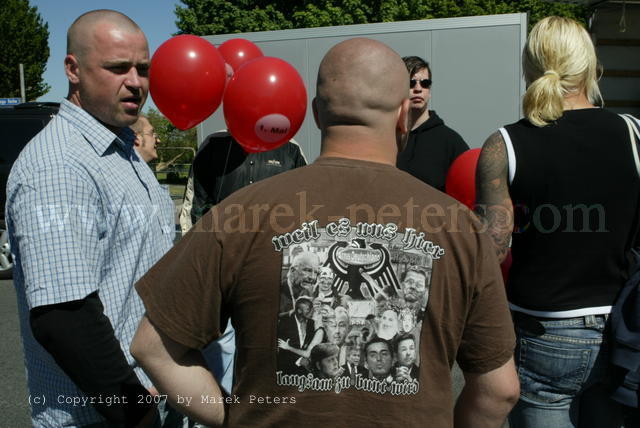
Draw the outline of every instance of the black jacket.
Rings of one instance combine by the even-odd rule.
[[[187,194],[193,188],[190,214],[192,225],[196,223],[209,209],[237,190],[253,183],[278,174],[308,164],[299,146],[294,142],[289,142],[273,150],[265,152],[247,154],[240,145],[235,142],[228,132],[217,132],[206,137],[195,156],[189,176],[190,182],[187,186]]]
[[[397,168],[406,171],[415,177],[441,191],[445,190],[446,175],[451,164],[460,154],[469,149],[469,147],[458,133],[445,125],[443,121],[435,112],[430,110],[430,118],[417,128],[410,132],[406,148],[397,156]]]

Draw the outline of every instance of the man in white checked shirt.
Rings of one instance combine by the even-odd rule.
[[[133,146],[134,135],[128,127],[136,121],[148,94],[149,51],[145,35],[131,19],[115,11],[99,10],[83,14],[69,27],[67,53],[64,64],[69,83],[69,95],[61,104],[59,114],[29,143],[13,166],[7,186],[7,222],[16,264],[14,279],[17,293],[34,426],[133,426],[139,424],[159,424],[151,383],[129,354],[129,343],[145,309],[132,285],[171,247],[174,230],[173,204],[147,165],[135,154]]]

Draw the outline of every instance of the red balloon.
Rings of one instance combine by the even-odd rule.
[[[223,93],[226,79],[225,64],[221,55],[213,45],[201,37],[190,35],[181,35],[172,38],[163,43],[156,51],[151,59],[150,80],[150,92],[157,107],[178,129],[185,130],[193,127],[207,118],[219,107]]]
[[[252,60],[263,56],[263,54],[259,47],[253,43],[245,39],[238,38],[228,40],[220,45],[218,49],[224,59],[233,69],[235,71],[242,65]]]
[[[298,131],[305,117],[307,105],[307,95],[303,80],[295,68],[285,61],[278,58],[268,57],[261,57],[247,63],[236,71],[228,83],[224,94],[223,109],[227,128],[236,141],[248,152],[260,152],[274,149],[290,140]]]
[[[477,164],[481,149],[476,148],[465,151],[457,157],[451,165],[448,171],[445,183],[445,187],[446,193],[453,197],[471,209],[475,203],[475,177]]]

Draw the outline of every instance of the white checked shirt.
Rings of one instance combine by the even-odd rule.
[[[29,321],[29,310],[35,307],[82,299],[96,290],[129,363],[135,367],[135,363],[129,352],[129,345],[144,311],[143,305],[132,285],[171,247],[174,235],[174,206],[168,193],[160,186],[151,170],[133,149],[133,134],[126,127],[119,138],[82,109],[63,99],[58,115],[26,146],[13,166],[7,185],[6,219],[15,262],[14,279],[17,294],[34,426],[76,426],[100,422],[104,420],[90,405],[71,405],[64,402],[83,395],[32,336]],[[146,387],[151,383],[141,369],[136,367],[136,374]]]

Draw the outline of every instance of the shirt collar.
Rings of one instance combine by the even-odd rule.
[[[94,117],[85,110],[65,99],[61,102],[58,115],[66,120],[77,129],[100,156],[104,155],[111,145],[115,143],[118,146],[126,153],[130,152],[133,146],[134,134],[128,127],[122,128],[119,134],[117,135],[108,129]]]

